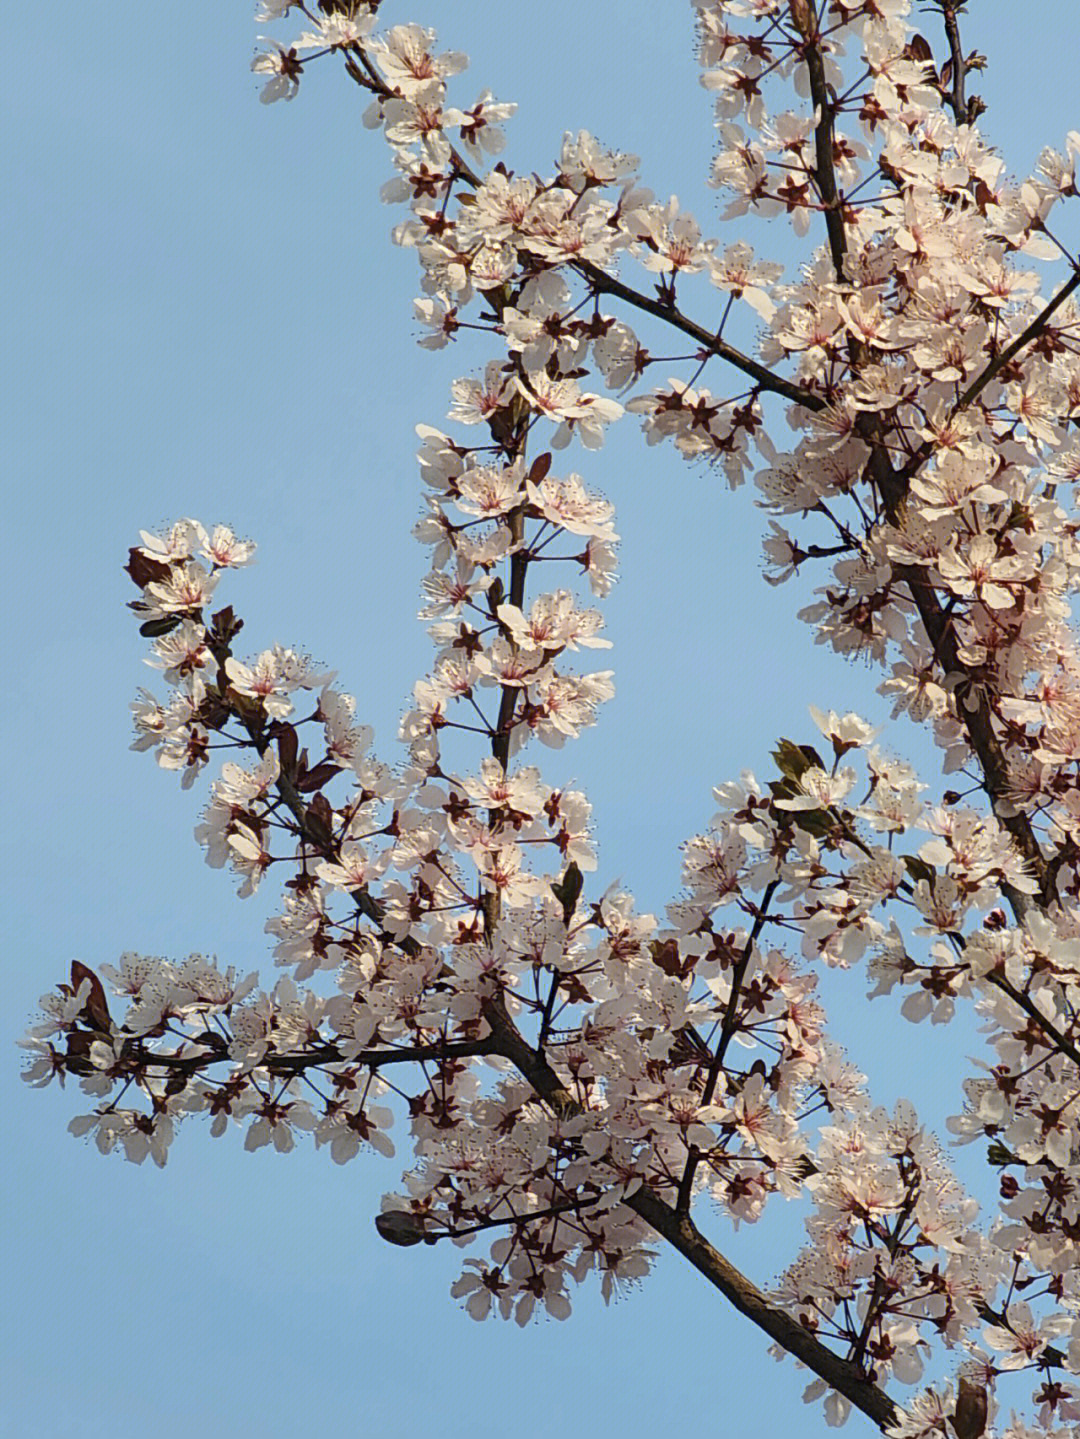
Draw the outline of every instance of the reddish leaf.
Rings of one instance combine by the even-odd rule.
[[[527,479],[534,484],[540,483],[546,476],[551,468],[553,458],[551,452],[545,452],[534,458],[527,475]]]
[[[212,638],[215,644],[219,646],[227,646],[243,627],[243,621],[236,617],[231,606],[226,606],[212,615],[209,626]]]
[[[662,942],[656,940],[649,945],[653,961],[664,973],[672,977],[682,977],[682,966],[679,958],[677,941],[670,939]]]
[[[128,562],[124,569],[140,589],[145,589],[149,583],[166,579],[171,571],[171,567],[166,563],[152,559],[137,548],[130,548]]]
[[[87,1019],[98,1029],[106,1031],[111,1030],[111,1021],[105,992],[100,980],[90,968],[79,961],[73,961],[71,967],[71,982],[73,991],[77,992],[83,981],[89,981],[90,986],[89,993],[80,1017]]]
[[[961,1375],[958,1388],[958,1396],[952,1423],[959,1439],[979,1439],[985,1432],[988,1410],[987,1390],[966,1376]]]
[[[321,846],[329,846],[333,839],[334,811],[323,793],[318,793],[308,807],[305,826],[310,837]]]
[[[95,1067],[90,1061],[89,1057],[91,1044],[95,1042],[95,1037],[85,1030],[69,1032],[66,1037],[65,1056],[67,1068],[76,1075],[88,1075],[95,1072]]]
[[[272,727],[271,733],[276,735],[279,759],[282,773],[291,780],[296,771],[298,748],[298,738],[295,726],[284,723]]]
[[[313,768],[301,779],[297,780],[296,787],[299,793],[310,793],[317,790],[341,773],[340,767],[331,763],[323,762]]]

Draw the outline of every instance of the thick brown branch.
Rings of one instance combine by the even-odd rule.
[[[830,1350],[811,1332],[773,1302],[706,1240],[687,1215],[681,1213],[645,1186],[622,1201],[664,1238],[741,1313],[883,1429],[895,1424],[900,1415],[892,1400],[855,1365]],[[556,1114],[569,1116],[582,1112],[579,1105],[544,1058],[527,1043],[502,1006],[492,1003],[485,1010],[497,1052],[508,1058]]]
[[[893,1401],[849,1361],[833,1352],[774,1303],[703,1237],[687,1215],[682,1215],[645,1187],[625,1201],[698,1270],[739,1311],[884,1430],[896,1424],[901,1416]]]

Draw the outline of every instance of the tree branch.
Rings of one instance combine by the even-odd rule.
[[[331,1064],[354,1064],[361,1068],[376,1069],[397,1063],[414,1062],[438,1062],[448,1059],[493,1055],[497,1053],[494,1040],[489,1036],[478,1039],[362,1051],[352,1059],[344,1056],[336,1044],[326,1043],[291,1053],[271,1053],[255,1067],[264,1068],[275,1074],[284,1072],[301,1073],[308,1069]],[[164,1069],[174,1073],[193,1074],[220,1063],[235,1062],[225,1053],[209,1048],[207,1054],[191,1055],[163,1055],[146,1050],[138,1061],[146,1069]],[[188,1042],[199,1044],[200,1040],[196,1038]]]
[[[815,177],[823,202],[831,256],[838,279],[843,279],[847,245],[833,163],[833,124],[834,108],[826,81],[815,21],[805,0],[789,0],[792,18],[804,39],[803,57],[807,67],[812,100],[820,117],[815,133],[816,154]],[[977,701],[971,709],[961,700],[956,709],[983,770],[985,785],[995,816],[1011,834],[1038,880],[1045,904],[1050,881],[1040,847],[1027,816],[1000,813],[1009,770],[993,724],[989,700],[984,690],[973,688],[968,694]],[[907,493],[908,481],[932,453],[932,445],[925,442],[902,470],[894,470],[885,445],[879,415],[860,414],[858,428],[872,448],[866,474],[880,494],[890,517],[894,520]],[[908,586],[934,650],[947,673],[966,674],[952,628],[945,619],[927,569],[915,566],[894,566],[894,574]],[[1044,326],[1046,321],[1080,283],[1079,269],[1033,322],[981,374],[957,401],[953,414],[971,404],[986,385]],[[1027,910],[1028,898],[1010,886],[1003,887],[1019,920]],[[853,369],[865,363],[868,354],[865,344],[853,338],[850,345]]]
[[[810,1329],[805,1328],[759,1289],[706,1240],[687,1215],[680,1213],[645,1185],[621,1201],[664,1238],[741,1313],[883,1429],[897,1423],[900,1414],[893,1401],[853,1363],[829,1350]],[[511,1062],[557,1115],[570,1116],[584,1112],[545,1059],[528,1044],[499,1002],[490,1000],[483,1011],[491,1027],[496,1050]]]
[[[1047,321],[1080,285],[1080,265],[1074,264],[1074,272],[1031,323],[997,356],[983,370],[956,401],[949,413],[950,420],[970,406],[1002,369],[1012,361],[1019,352],[1043,333]],[[933,442],[924,440],[896,476],[906,485],[933,453]]]
[[[985,788],[998,821],[1012,836],[1038,882],[1043,903],[1049,902],[1048,888],[1051,880],[1038,840],[1027,816],[1021,813],[1000,812],[1008,781],[1008,768],[999,739],[994,730],[991,706],[985,689],[973,684],[966,694],[957,696],[957,714],[965,728],[970,745],[982,768]],[[957,641],[952,627],[945,615],[928,572],[924,567],[895,565],[892,573],[909,588],[933,649],[946,675],[967,674],[967,669],[959,657]],[[1030,902],[1027,896],[1005,884],[1003,889],[1018,920],[1022,921]]]
[[[740,955],[733,965],[730,991],[721,1024],[721,1032],[709,1065],[701,1101],[703,1107],[711,1103],[730,1042],[737,1028],[738,1005],[742,992],[742,985],[755,944],[766,921],[768,906],[779,885],[780,880],[772,880],[765,890],[753,926]],[[691,1147],[679,1186],[675,1212],[681,1215],[689,1213],[694,1175],[702,1156],[696,1145]]]
[[[775,393],[814,411],[824,408],[826,402],[811,391],[776,375],[768,368],[719,338],[714,331],[695,322],[675,308],[639,291],[587,260],[568,261],[567,267],[585,278],[595,294],[606,293],[665,322],[693,339],[712,355],[724,360],[753,380],[760,389]],[[384,100],[395,98],[395,93],[382,79],[365,54],[361,53],[359,65],[351,56],[346,59],[346,71],[354,81]],[[457,148],[450,145],[450,161],[453,175],[475,190],[482,184],[482,179],[472,168]]]
[[[712,355],[724,360],[753,380],[759,389],[779,395],[814,412],[824,409],[827,403],[822,397],[791,381],[785,379],[721,339],[713,332],[686,316],[675,307],[638,291],[589,261],[575,261],[571,267],[586,278],[596,293],[607,293],[659,319],[692,338]]]
[[[790,0],[790,11],[794,24],[803,38],[802,57],[807,68],[811,97],[818,119],[815,129],[815,165],[812,173],[823,207],[831,257],[838,281],[844,279],[844,263],[847,247],[840,200],[833,162],[835,105],[826,78],[816,19],[812,7],[804,0]]]
[[[939,0],[950,51],[952,69],[951,78],[951,94],[944,97],[952,109],[957,124],[970,123],[974,118],[965,99],[965,81],[967,70],[960,39],[955,0]]]

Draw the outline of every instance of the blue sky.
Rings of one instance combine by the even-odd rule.
[[[405,696],[429,662],[429,641],[414,616],[426,558],[408,534],[418,510],[414,424],[443,422],[451,379],[469,366],[454,349],[433,357],[415,347],[415,260],[387,240],[398,213],[378,203],[389,152],[360,122],[363,103],[336,69],[316,65],[292,104],[261,107],[249,67],[256,31],[248,5],[198,0],[188,7],[66,7],[62,41],[26,37],[0,94],[10,229],[3,246],[3,407],[11,489],[9,591],[15,614],[6,742],[9,819],[3,834],[9,952],[1,1032],[13,1040],[74,957],[96,967],[128,948],[178,957],[199,949],[272,978],[261,928],[273,896],[240,903],[228,878],[206,867],[191,834],[202,801],[129,747],[128,700],[153,677],[125,608],[130,586],[119,568],[138,531],[186,514],[228,523],[260,542],[259,564],[229,584],[252,648],[296,643],[339,672],[388,759]],[[3,1086],[6,1126],[3,1434],[51,1439],[329,1434],[466,1439],[626,1436],[700,1423],[733,1433],[817,1433],[822,1421],[798,1403],[803,1380],[672,1255],[638,1294],[606,1309],[587,1289],[567,1324],[475,1325],[447,1295],[458,1254],[394,1249],[376,1240],[370,1217],[400,1168],[376,1158],[336,1168],[325,1153],[244,1154],[238,1133],[216,1143],[191,1123],[163,1172],[103,1159],[65,1130],[88,1105],[75,1091],[26,1092],[11,1048]],[[627,421],[599,455],[573,451],[573,466],[616,502],[623,580],[605,606],[618,694],[587,738],[544,760],[552,779],[577,779],[595,803],[603,884],[618,877],[654,909],[678,888],[678,842],[708,822],[711,786],[749,766],[764,772],[776,736],[810,737],[808,703],[882,716],[873,673],[823,652],[792,616],[806,594],[762,583],[754,497],[643,443]],[[483,86],[519,104],[505,158],[516,170],[549,170],[564,129],[588,128],[607,144],[642,155],[642,178],[662,197],[674,192],[715,233],[718,197],[702,183],[713,148],[709,98],[697,85],[689,4],[660,8],[641,0],[547,0],[546,5],[393,1],[385,17],[429,23],[473,64],[454,95],[469,104]],[[1080,36],[1073,0],[1029,6],[973,5],[964,40],[987,55],[985,128],[1016,173],[1080,122],[1071,67]],[[828,991],[839,1031],[886,1101],[910,1091],[933,1120],[951,1111],[972,1032],[897,1028],[889,1001],[867,1009],[859,976]],[[783,1213],[734,1237],[707,1215],[704,1227],[761,1284],[790,1258],[797,1219]],[[753,237],[768,259],[798,257],[781,230]],[[927,746],[904,726],[887,736],[893,750],[919,758]]]

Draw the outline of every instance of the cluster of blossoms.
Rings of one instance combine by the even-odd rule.
[[[394,238],[417,252],[425,349],[486,331],[497,356],[452,386],[451,423],[481,432],[475,445],[420,425],[425,505],[414,534],[432,552],[422,606],[437,653],[400,726],[408,757],[394,769],[374,758],[354,701],[298,652],[278,646],[241,659],[233,609],[212,607],[221,574],[252,559],[252,545],[187,519],[130,552],[136,611],[171,696],[135,704],[136,743],[191,784],[219,746],[249,753],[221,766],[197,833],[211,865],[231,865],[249,895],[275,866],[285,895],[268,927],[285,977],[268,993],[199,954],[182,963],[131,954],[102,973],[128,1008],[113,1015],[99,974],[76,962],[29,1037],[31,1083],[73,1074],[96,1106],[71,1127],[135,1161],[164,1161],[180,1120],[209,1112],[214,1135],[240,1124],[247,1146],[290,1150],[300,1129],[344,1163],[366,1146],[391,1154],[389,1131],[404,1102],[416,1161],[376,1222],[399,1245],[496,1234],[453,1287],[474,1317],[569,1313],[568,1286],[597,1271],[605,1297],[645,1274],[662,1237],[817,1377],[808,1391],[837,1423],[853,1404],[894,1435],[1080,1435],[1080,1083],[1080,660],[1068,603],[1080,577],[1078,527],[1065,508],[1080,477],[1080,258],[1049,228],[1054,207],[1075,195],[1080,132],[1017,185],[980,135],[953,3],[937,0],[951,56],[943,65],[908,23],[909,0],[708,0],[696,4],[704,87],[715,95],[719,150],[711,174],[732,216],[785,216],[799,236],[821,224],[824,242],[794,282],[741,241],[723,247],[678,206],[639,186],[634,158],[569,135],[547,180],[494,163],[512,107],[485,93],[468,109],[449,105],[449,85],[467,63],[414,23],[378,30],[378,3],[263,1],[264,21],[301,9],[310,29],[256,58],[267,101],[292,97],[313,60],[336,57],[370,100],[365,123],[385,134],[395,171],[382,196],[409,209]],[[605,642],[595,600],[611,590],[618,548],[612,506],[554,456],[576,444],[595,451],[624,412],[639,416],[647,438],[719,466],[733,486],[752,476],[771,519],[766,576],[776,584],[821,560],[833,568],[805,616],[825,642],[883,666],[882,691],[937,739],[946,773],[964,771],[978,803],[929,792],[857,716],[814,712],[822,747],[781,741],[773,780],[720,785],[712,826],[685,844],[682,892],[659,919],[616,888],[587,899],[584,874],[597,868],[585,795],[551,788],[521,750],[576,738],[613,692],[611,673],[578,668]],[[905,1018],[945,1023],[966,1002],[984,1019],[992,1051],[951,1126],[958,1141],[986,1140],[1000,1211],[984,1222],[907,1102],[886,1114],[828,1036],[813,968],[865,965],[874,996],[901,988]],[[690,1219],[700,1195],[738,1222],[758,1222],[774,1195],[809,1200],[808,1245],[768,1296],[735,1271]],[[632,317],[691,342],[685,374],[658,382]],[[756,356],[722,338],[736,300],[762,327]],[[1032,1379],[1030,1417],[1009,1418],[997,1393],[1013,1373]],[[765,433],[766,407],[784,401],[796,441],[781,453]],[[900,1408],[885,1386],[936,1380],[944,1348],[958,1368]],[[1032,263],[1065,261],[1067,276],[1047,301]],[[559,588],[531,595],[529,575],[560,562]],[[685,295],[718,305],[720,326],[688,316]],[[737,375],[734,390],[704,386],[707,366]]]

